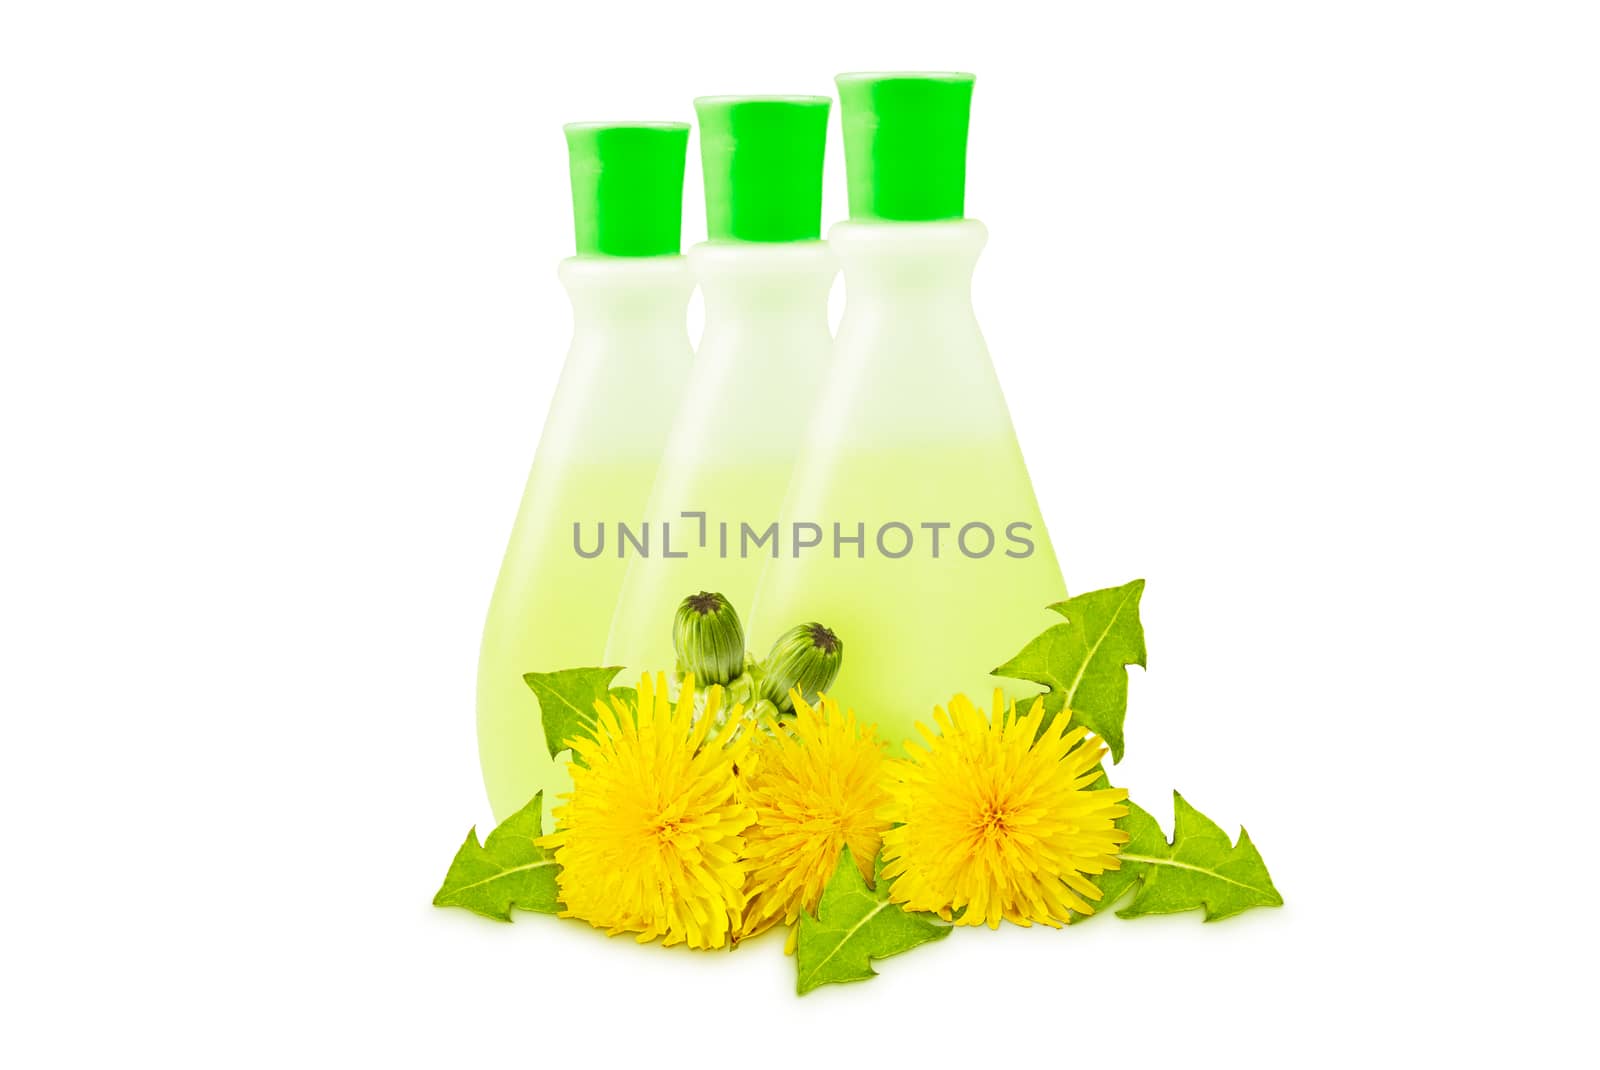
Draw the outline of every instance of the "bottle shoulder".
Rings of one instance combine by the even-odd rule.
[[[828,240],[843,269],[847,282],[858,292],[883,290],[905,294],[931,294],[944,289],[967,287],[987,239],[987,228],[977,220],[963,219],[935,222],[841,222],[830,229]]]
[[[835,224],[828,232],[828,243],[840,257],[872,251],[884,255],[971,257],[975,259],[987,242],[988,228],[976,218],[931,222],[846,221]]]
[[[832,273],[836,268],[836,262],[829,244],[822,240],[808,241],[776,242],[718,241],[701,243],[692,247],[687,255],[692,267],[697,275],[728,273],[803,274],[823,272]]]
[[[557,275],[564,281],[614,281],[620,284],[629,282],[642,283],[675,281],[689,272],[688,258],[681,254],[633,257],[585,255],[567,257],[557,264]]]
[[[559,263],[556,274],[575,304],[591,301],[658,299],[669,302],[679,300],[686,304],[694,285],[693,273],[686,256],[681,255],[647,257],[622,257],[580,256],[568,258]]]
[[[735,324],[763,324],[777,331],[798,330],[814,318],[825,325],[827,297],[838,271],[837,262],[825,241],[771,242],[705,242],[690,249],[689,258],[706,303],[706,329],[708,338]]]

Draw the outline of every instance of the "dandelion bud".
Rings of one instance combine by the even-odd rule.
[[[808,704],[816,701],[818,693],[830,687],[838,675],[842,661],[843,644],[834,632],[820,623],[812,623],[798,626],[785,633],[775,643],[764,664],[762,678],[762,696],[784,712],[792,712],[791,689],[797,689]]]
[[[684,599],[676,612],[673,629],[673,639],[680,673],[693,673],[698,686],[725,685],[744,672],[745,655],[743,630],[736,611],[722,594],[701,592]]]

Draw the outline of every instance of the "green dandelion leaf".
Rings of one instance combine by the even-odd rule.
[[[801,912],[796,949],[797,992],[802,995],[824,984],[862,980],[877,976],[870,963],[947,936],[952,926],[931,915],[911,912],[888,900],[889,885],[881,879],[882,859],[877,860],[876,889],[869,888],[847,848],[843,850],[835,872],[824,889],[815,916]]]

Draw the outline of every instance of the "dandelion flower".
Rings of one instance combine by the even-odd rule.
[[[926,748],[908,740],[908,759],[891,763],[889,814],[899,824],[884,835],[884,879],[893,879],[890,899],[912,910],[934,912],[958,924],[997,927],[1002,919],[1024,926],[1037,922],[1059,928],[1075,912],[1087,915],[1102,894],[1088,877],[1119,867],[1118,849],[1129,838],[1112,823],[1127,813],[1125,789],[1092,788],[1105,747],[1080,727],[1067,731],[1068,716],[1059,715],[1040,733],[1045,713],[1041,698],[1024,717],[996,691],[992,718],[961,694],[951,700],[949,711],[934,709],[939,735],[918,723]]]
[[[842,847],[847,846],[868,881],[888,822],[882,812],[889,802],[884,775],[885,753],[872,725],[860,725],[853,712],[842,711],[837,701],[822,695],[813,707],[796,691],[791,692],[796,715],[778,724],[756,749],[753,762],[741,769],[745,803],[755,811],[755,822],[745,835],[748,903],[739,937],[753,936],[780,922],[793,925],[801,910],[814,911],[826,884],[837,866]]]
[[[595,739],[571,739],[573,789],[552,812],[557,829],[539,842],[554,849],[563,916],[579,918],[612,934],[634,932],[641,943],[662,936],[666,945],[684,942],[695,948],[722,948],[738,926],[745,904],[742,834],[753,815],[739,800],[735,766],[742,748],[731,732],[710,738],[720,710],[721,688],[713,687],[706,696],[704,716],[696,718],[693,679],[687,677],[675,704],[668,697],[665,675],[653,680],[647,675],[640,681],[636,706],[613,697],[609,707],[599,702]]]

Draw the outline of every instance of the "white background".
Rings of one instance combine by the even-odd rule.
[[[1595,366],[1600,354],[1600,39],[1592,6],[1533,3],[653,4],[277,3],[7,4],[0,18],[0,823],[0,1061],[10,1065],[1151,1065],[1578,1063],[1593,1059],[1596,729]],[[968,211],[991,226],[975,299],[1072,590],[1146,577],[1150,671],[1134,673],[1122,782],[1166,821],[1173,787],[1231,830],[1247,824],[1288,904],[1211,926],[1192,915],[1041,931],[966,932],[880,966],[880,979],[793,997],[793,963],[764,941],[729,957],[643,948],[543,916],[502,926],[428,903],[467,826],[489,821],[476,765],[472,709],[477,632],[570,325],[553,267],[571,245],[563,120],[688,117],[696,94],[828,91],[838,70],[976,70]],[[845,212],[835,119],[824,218]],[[691,162],[684,234],[703,233],[698,162]]]

